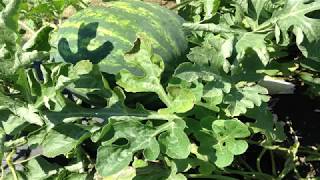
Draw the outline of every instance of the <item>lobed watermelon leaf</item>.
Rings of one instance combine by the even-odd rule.
[[[276,92],[260,82],[267,76],[277,76],[304,88],[297,88],[302,91],[308,86],[307,95],[319,96],[319,54],[317,50],[319,39],[319,2],[315,0],[242,0],[216,0],[196,1],[182,0],[172,7],[174,12],[149,3],[128,0],[112,1],[107,3],[83,0],[32,1],[0,0],[0,155],[2,159],[3,179],[190,179],[258,179],[308,178],[300,173],[301,165],[310,164],[318,160],[317,147],[308,148],[301,146],[302,142],[286,118],[287,126],[273,114],[270,92]],[[261,168],[261,162],[269,158],[272,170]],[[250,145],[255,150],[263,150],[259,155],[246,152]],[[175,12],[183,16],[188,22],[181,26],[184,21]],[[278,165],[275,160],[285,160],[284,164]],[[247,159],[256,159],[255,164]],[[66,8],[72,12],[62,12]],[[188,35],[189,45],[185,40]],[[69,17],[74,12],[83,9]]]

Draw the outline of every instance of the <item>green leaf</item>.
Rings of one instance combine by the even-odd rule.
[[[128,63],[135,67],[142,70],[144,74],[140,76],[134,75],[128,69],[121,70],[117,78],[117,84],[122,87],[129,92],[152,92],[156,93],[159,97],[166,105],[167,109],[161,111],[167,113],[172,112],[182,113],[192,109],[194,103],[194,99],[193,95],[190,91],[183,89],[168,88],[168,96],[161,83],[161,75],[164,69],[164,63],[162,59],[159,55],[152,53],[153,50],[146,37],[143,34],[140,40],[139,38],[135,43],[135,45],[132,50],[133,52],[126,53],[125,59]],[[184,96],[189,97],[185,98]]]
[[[272,145],[273,142],[282,142],[286,137],[283,127],[283,126],[280,122],[276,121],[272,114],[268,108],[267,104],[263,103],[260,107],[256,107],[252,109],[249,109],[245,116],[256,120],[255,123],[250,123],[250,128],[254,131],[252,132],[257,133],[261,132],[266,136],[267,140],[264,144]]]
[[[141,35],[141,37],[137,39],[134,46],[131,51],[125,55],[125,59],[127,63],[134,67],[141,70],[144,74],[138,75],[133,74],[127,69],[121,70],[117,77],[117,84],[123,88],[128,92],[152,92],[156,93],[163,102],[168,106],[170,106],[170,100],[167,96],[161,83],[161,75],[164,70],[164,63],[162,59],[159,55],[153,53],[153,50],[145,35]]]
[[[183,159],[188,157],[190,153],[191,149],[190,142],[188,138],[188,137],[184,131],[185,126],[185,122],[179,120],[171,126],[169,130],[163,133],[159,136],[159,141],[164,148],[164,152],[170,157],[176,159]]]
[[[195,104],[205,107],[214,111],[219,111],[220,109],[217,105],[221,104],[225,93],[229,93],[231,89],[231,82],[230,80],[211,71],[212,70],[195,64],[187,63],[183,63],[178,66],[175,72],[174,76],[185,81],[192,83],[197,87],[192,91],[195,96],[196,94],[196,100]],[[200,81],[208,81],[208,83],[205,83]],[[201,84],[203,83],[206,85]]]
[[[104,180],[131,180],[135,178],[136,174],[136,169],[135,169],[132,167],[128,167],[111,176],[103,177]]]
[[[14,66],[16,50],[16,41],[18,38],[18,36],[12,31],[8,29],[4,28],[0,28],[0,60],[1,58],[0,65],[0,78],[3,79],[9,79],[13,78],[11,77],[14,72],[13,68]]]
[[[121,147],[109,146],[100,146],[98,150],[96,166],[98,173],[102,176],[109,176],[117,173],[127,167],[132,160],[133,153],[129,149],[125,149]]]
[[[67,87],[71,92],[76,93],[74,94],[87,102],[88,102],[94,105],[99,106],[106,106],[107,104],[107,100],[113,96],[114,94],[109,86],[108,82],[107,81],[103,76],[99,70],[98,66],[94,65],[89,61],[80,61],[71,69],[69,77],[73,79],[73,83],[69,84]]]
[[[98,149],[97,158],[97,162],[96,167],[99,174],[103,176],[109,176],[118,172],[128,166],[131,161],[132,161],[134,153],[140,150],[147,149],[146,158],[150,157],[153,159],[159,153],[155,152],[150,152],[150,148],[158,146],[155,137],[157,135],[168,128],[166,124],[161,126],[156,129],[142,124],[133,118],[131,121],[117,121],[112,124],[113,128],[115,132],[113,138],[103,143]],[[129,141],[123,145],[112,144],[118,142],[116,141],[122,139]]]
[[[39,111],[32,106],[30,105],[27,107],[19,107],[15,109],[14,108],[14,113],[25,121],[31,123],[31,124],[35,124],[41,126],[44,124],[42,118],[36,113]]]
[[[199,148],[193,146],[192,153],[196,155],[200,160],[212,162],[217,166],[221,168],[228,166],[232,163],[235,155],[239,155],[245,152],[248,147],[248,143],[242,139],[250,136],[250,132],[247,126],[240,121],[236,119],[221,120],[216,117],[212,116],[206,116],[208,117],[202,118],[200,122],[196,120],[188,120],[188,126],[191,132],[195,135],[196,139],[200,142]]]
[[[27,125],[28,125],[24,119],[17,116],[11,114],[6,121],[2,121],[2,125],[4,130],[6,134],[14,134],[18,133]]]
[[[202,98],[200,102],[197,102],[197,105],[199,105],[209,109],[213,111],[219,112],[220,111],[220,107],[218,107],[223,101],[224,95],[225,97],[224,93],[230,93],[231,88],[231,84],[229,82],[217,81],[212,81],[214,82],[207,83],[204,88]]]
[[[216,78],[214,73],[211,73],[210,69],[205,68],[195,64],[192,64],[187,62],[179,65],[175,71],[174,76],[179,78],[188,82],[193,82],[198,80],[211,81],[215,79]]]
[[[155,138],[154,138],[149,142],[149,146],[148,147],[144,149],[143,153],[144,157],[148,160],[156,160],[158,157],[160,153],[160,148],[159,144]]]
[[[125,55],[125,59],[127,63],[133,66],[137,67],[143,71],[143,74],[139,76],[134,75],[130,71],[125,69],[121,70],[117,79],[117,84],[124,88],[127,92],[154,92],[158,93],[162,88],[160,81],[160,76],[164,69],[164,64],[160,56],[152,53],[152,48],[150,44],[148,44],[148,40],[143,37],[135,42],[135,47],[132,48],[139,51],[131,53],[130,52]]]
[[[223,103],[228,105],[226,109],[224,109],[226,115],[231,117],[238,116],[242,114],[245,114],[248,108],[254,108],[255,106],[259,106],[264,102],[268,102],[270,98],[265,94],[269,94],[268,93],[267,89],[262,87],[258,85],[249,85],[242,86],[241,84],[243,83],[239,83],[236,85],[236,89],[233,89],[229,94],[224,97]]]
[[[218,118],[211,116],[207,115],[202,118],[201,121],[193,119],[188,119],[187,123],[188,127],[188,131],[194,135],[199,142],[200,143],[199,148],[198,148],[193,145],[192,148],[192,153],[196,155],[196,157],[205,162],[215,163],[213,162],[215,162],[217,158],[215,154],[215,149],[214,151],[213,146],[218,143],[217,142],[216,138],[213,138],[211,132],[212,130],[211,125],[212,127],[212,122]],[[203,124],[202,121],[207,121],[208,123]]]
[[[312,94],[313,95],[314,95],[318,96],[320,93],[320,78],[316,75],[311,73],[305,72],[303,72],[299,74],[300,77],[304,82],[305,83],[309,85],[309,89]]]
[[[12,79],[11,75],[15,72],[13,68],[16,61],[17,62],[15,59],[17,51],[19,44],[17,45],[19,38],[17,33],[18,29],[18,17],[19,7],[22,1],[18,0],[13,0],[11,1],[7,1],[6,4],[5,8],[0,12],[0,61],[0,78],[3,79]]]
[[[1,128],[0,129],[0,159],[3,159],[5,151],[5,147],[4,144],[6,135],[4,130]],[[1,164],[2,166],[2,163]]]
[[[253,11],[255,12],[250,13],[249,11],[249,14],[251,14],[253,19],[257,22],[258,22],[261,15],[261,13],[263,10],[266,4],[266,2],[267,4],[269,0],[249,0],[248,4],[253,6]]]
[[[206,15],[205,19],[209,19],[210,18],[217,13],[218,10],[220,5],[220,0],[205,0],[204,5],[205,17]]]
[[[193,62],[198,65],[207,67],[215,73],[219,74],[223,72],[228,72],[230,64],[228,60],[226,59],[231,56],[233,49],[233,37],[232,37],[225,39],[219,36],[207,35],[204,42],[202,46],[198,46],[191,49],[191,51],[187,56],[190,61]]]
[[[179,174],[171,175],[166,179],[170,180],[187,180],[187,179],[184,175],[179,173]]]
[[[2,1],[2,0],[0,2],[0,11],[2,11],[4,9],[5,5]]]
[[[165,161],[168,166],[170,166],[171,170],[169,177],[166,179],[171,180],[186,180],[186,178],[183,174],[179,173],[178,172],[177,166],[175,162],[166,158],[165,157]]]
[[[28,78],[30,82],[30,86],[32,95],[37,97],[36,98],[35,106],[38,107],[44,106],[50,110],[59,111],[65,106],[65,101],[61,91],[71,80],[67,77],[69,67],[65,64],[46,64],[40,66],[41,72],[43,76],[43,81],[39,80],[38,75],[31,71],[28,72]]]
[[[304,68],[308,69],[315,72],[320,72],[320,62],[319,60],[311,59],[304,58],[300,60],[300,65]]]
[[[48,178],[58,173],[59,166],[55,164],[52,164],[47,161],[43,158],[39,157],[36,158],[31,160],[27,162],[27,163],[25,166],[26,170],[25,173],[28,179],[36,179],[43,180]]]
[[[107,133],[111,131],[112,125],[112,123],[108,122],[102,127],[98,129],[100,130],[98,130],[92,133],[91,139],[93,142],[97,142],[104,137]]]
[[[70,152],[72,150],[83,141],[87,138],[89,137],[89,132],[80,127],[76,125],[70,124],[61,124],[49,130],[48,131],[46,135],[41,144],[41,146],[43,153],[46,157],[53,157]]]
[[[7,2],[5,9],[3,9],[0,13],[0,27],[4,27],[5,26],[11,29],[12,31],[17,32],[18,28],[18,14],[19,8],[21,1],[22,0],[12,0]]]
[[[248,146],[247,142],[244,140],[239,140],[239,138],[244,138],[249,136],[250,135],[250,131],[249,131],[247,126],[238,120],[232,119],[230,120],[216,120],[212,123],[212,127],[213,137],[216,138],[217,142],[213,147],[216,151],[216,159],[215,164],[219,167],[224,167],[228,166],[232,163],[234,155],[238,155],[242,154],[247,150]]]
[[[312,0],[307,2],[303,0],[288,0],[285,6],[281,9],[273,13],[273,17],[269,20],[273,23],[279,28],[280,34],[278,33],[276,37],[279,41],[281,37],[283,42],[287,45],[289,42],[289,36],[288,32],[292,27],[296,37],[296,42],[304,56],[311,58],[316,58],[317,60],[319,56],[319,52],[317,48],[319,46],[320,28],[320,20],[315,18],[311,18],[307,17],[307,14],[312,13],[320,9],[320,2]]]
[[[161,179],[165,179],[169,176],[170,172],[169,169],[163,167],[158,164],[152,163],[151,165],[151,163],[147,165],[149,166],[141,167],[136,169],[137,174],[134,178],[134,180],[141,180]]]
[[[203,67],[199,67],[199,66],[188,63],[184,63],[179,66],[175,72],[174,76],[189,82],[193,82],[203,80],[210,81],[204,85],[202,94],[201,99],[197,99],[196,104],[218,112],[221,108],[217,105],[224,104],[228,105],[224,110],[227,116],[233,117],[245,113],[247,108],[252,108],[255,106],[260,106],[262,102],[267,102],[269,99],[269,97],[265,95],[268,93],[267,89],[255,84],[248,84],[241,82],[237,83],[236,85],[232,85],[234,82],[223,76],[218,75]]]
[[[12,119],[10,120],[14,120],[16,123],[21,125],[22,123],[22,121],[27,122],[31,124],[35,124],[41,126],[44,124],[43,121],[42,117],[38,114],[38,110],[36,108],[31,105],[27,105],[27,106],[18,101],[14,100],[7,96],[6,96],[0,92],[0,109],[7,109],[11,111],[16,117],[16,118],[20,118],[20,120],[15,119],[17,120]]]
[[[43,141],[44,140],[46,135],[47,135],[47,130],[44,128],[40,128],[42,129],[39,129],[28,134],[27,141],[28,146],[32,148],[38,147]]]
[[[145,161],[141,159],[134,158],[134,161],[132,163],[132,167],[136,168],[140,168],[147,167],[148,166],[148,162]]]
[[[67,180],[87,180],[90,176],[86,173],[71,173],[66,177],[64,178]]]
[[[212,174],[212,173],[216,167],[211,163],[206,155],[203,155],[199,153],[199,149],[197,145],[193,144],[192,143],[192,148],[191,153],[195,155],[197,157],[192,160],[189,159],[188,161],[192,163],[194,167],[200,166],[199,167],[199,172],[203,174]]]
[[[16,73],[17,77],[16,86],[17,90],[19,90],[26,101],[31,104],[35,99],[32,95],[32,90],[29,84],[30,82],[28,80],[28,70],[22,69],[21,67]]]
[[[117,96],[111,91],[107,81],[103,78],[102,74],[98,71],[98,67],[94,65],[87,60],[79,61],[79,62],[73,66],[69,64],[58,63],[54,63],[41,65],[41,71],[43,75],[44,81],[37,80],[40,78],[34,73],[28,71],[28,78],[31,83],[31,87],[30,87],[32,95],[37,97],[35,104],[36,108],[37,107],[45,106],[47,109],[55,111],[61,111],[66,105],[66,100],[61,91],[66,88],[82,99],[94,105],[103,107],[107,105],[107,100],[113,96]]]
[[[234,62],[231,69],[231,77],[230,77],[233,81],[234,82],[239,82],[243,81],[248,82],[256,82],[262,80],[264,76],[264,74],[260,73],[262,69],[266,68],[264,64],[258,59],[260,59],[258,55],[252,50],[247,48],[247,52],[244,57],[240,61],[236,60]]]
[[[244,58],[247,51],[247,49],[251,49],[255,51],[263,64],[266,65],[268,64],[270,60],[269,58],[269,54],[267,50],[267,47],[265,42],[266,34],[259,34],[251,32],[250,32],[242,34],[236,44],[236,50],[238,54],[237,57],[239,60],[240,61]]]
[[[205,0],[204,3],[204,9],[205,15],[205,19],[209,19],[214,15],[215,15],[218,10],[218,9],[220,5],[220,0]]]
[[[49,34],[53,29],[53,28],[47,25],[42,27],[23,45],[22,49],[25,51],[31,51],[35,50],[40,51],[49,51],[51,47],[50,48],[49,41]]]
[[[172,150],[171,144],[165,145],[166,153],[173,154],[178,158],[188,156],[190,152],[189,143],[188,137],[184,134],[183,129],[184,125],[183,122],[176,123],[172,121],[163,124],[154,128],[144,125],[134,119],[134,118],[129,121],[116,121],[112,124],[114,132],[113,137],[109,140],[102,143],[102,146],[99,147],[97,157],[97,165],[96,165],[98,173],[102,176],[109,176],[118,172],[129,165],[133,158],[134,153],[141,150],[145,150],[144,153],[147,158],[153,159],[158,156],[158,150],[153,150],[153,148],[151,153],[150,148],[158,147],[157,142],[155,138],[158,134],[162,133],[160,136],[167,137],[167,135],[171,135],[166,140],[171,138],[172,140],[179,141],[179,145],[175,144],[176,148],[178,146],[179,155],[177,155],[177,152]],[[162,141],[163,138],[159,137],[159,141]],[[168,131],[168,134],[163,134],[162,132],[166,133],[164,132]]]
[[[168,107],[169,108],[161,109],[158,111],[161,113],[183,113],[188,111],[192,109],[195,103],[196,99],[196,98],[191,90],[182,88],[180,87],[168,86],[167,89],[168,95],[169,93],[169,98],[171,101]]]

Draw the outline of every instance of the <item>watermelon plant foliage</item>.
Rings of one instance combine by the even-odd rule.
[[[293,76],[308,86],[312,96],[318,96],[320,91],[319,75],[320,15],[320,2],[315,0],[206,0],[178,0],[172,11],[156,5],[134,0],[100,2],[100,7],[94,7],[97,3],[81,0],[38,1],[0,0],[0,150],[2,178],[9,179],[173,179],[201,178],[234,180],[238,177],[264,179],[281,179],[290,175],[300,177],[297,166],[298,139],[290,144],[286,137],[281,119],[277,120],[268,107],[270,96],[268,89],[259,83],[266,76],[276,76],[289,81]],[[285,154],[285,163],[281,168],[271,174],[261,170],[260,160],[266,151],[275,152],[279,151]],[[249,166],[245,159],[248,148],[257,146],[262,149],[255,167]],[[78,12],[66,21],[63,14],[71,8]],[[26,156],[20,154],[23,150],[29,152]]]

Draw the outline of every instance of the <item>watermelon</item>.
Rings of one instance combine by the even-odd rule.
[[[123,0],[108,3],[103,6],[95,7],[90,7],[80,11],[63,22],[59,28],[52,36],[51,42],[52,46],[51,54],[54,61],[59,62],[68,62],[74,64],[81,60],[90,60],[93,64],[98,64],[100,71],[112,74],[117,74],[121,69],[125,68],[137,74],[137,70],[129,66],[124,59],[124,54],[132,49],[139,33],[146,35],[156,54],[160,55],[163,59],[166,66],[166,70],[173,69],[178,62],[179,57],[183,55],[187,48],[187,43],[184,32],[182,28],[183,19],[172,11],[155,4],[132,0]]]

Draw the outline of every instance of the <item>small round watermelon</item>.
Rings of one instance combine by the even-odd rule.
[[[98,64],[100,71],[112,74],[117,74],[121,69],[125,68],[129,70],[136,71],[128,66],[124,58],[124,54],[129,51],[134,45],[134,43],[137,39],[137,34],[144,33],[152,46],[154,52],[162,57],[166,65],[166,70],[173,68],[177,63],[177,59],[187,50],[187,43],[184,32],[182,28],[183,19],[172,11],[155,4],[132,0],[123,0],[108,3],[104,6],[98,7],[90,7],[78,12],[62,23],[58,30],[53,35],[51,41],[52,47],[52,58],[57,62],[68,62],[74,64],[82,60],[90,60],[93,64]]]

